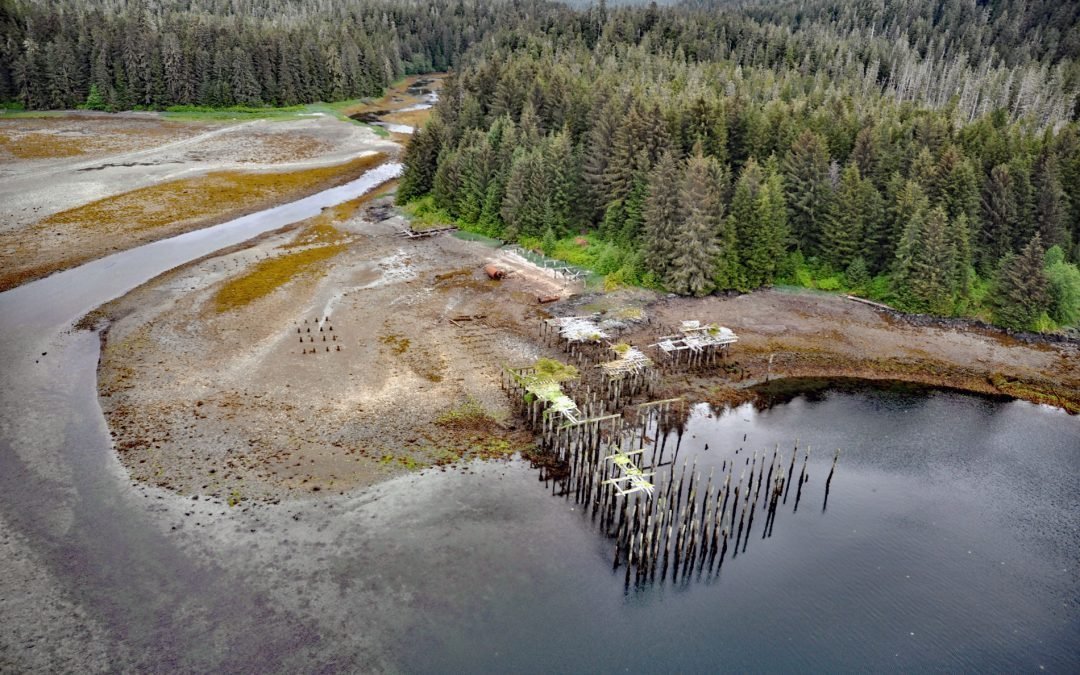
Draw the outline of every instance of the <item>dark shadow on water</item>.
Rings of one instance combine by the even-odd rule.
[[[970,392],[956,388],[929,385],[898,380],[884,380],[843,377],[823,378],[797,377],[773,380],[750,388],[758,397],[753,406],[760,411],[788,403],[800,397],[810,402],[822,402],[831,395],[840,394],[863,394],[884,393],[916,401],[938,392],[958,393],[985,399],[989,401],[1003,402],[1013,400],[1010,396]]]

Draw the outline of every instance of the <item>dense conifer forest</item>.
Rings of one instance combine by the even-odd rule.
[[[419,215],[448,219],[480,234],[521,243],[602,273],[609,284],[640,284],[689,295],[790,284],[857,293],[911,311],[984,318],[1009,328],[1046,330],[1078,323],[1080,308],[1080,4],[1045,0],[804,0],[797,2],[688,2],[671,6],[568,6],[547,2],[206,0],[127,2],[0,0],[4,56],[0,61],[0,99],[32,108],[159,108],[172,105],[280,105],[372,95],[405,73],[452,70],[436,113],[408,147],[399,199]]]

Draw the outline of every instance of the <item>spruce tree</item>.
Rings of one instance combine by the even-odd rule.
[[[983,272],[989,272],[1005,254],[1011,251],[1017,217],[1017,209],[1014,186],[1010,168],[1006,165],[999,165],[994,167],[983,188],[981,203],[982,207],[978,254],[979,265]]]
[[[1035,194],[1034,220],[1042,241],[1048,247],[1069,243],[1065,225],[1064,192],[1060,181],[1057,157],[1045,147],[1037,159],[1033,170],[1032,181]]]
[[[764,181],[763,171],[759,163],[752,157],[747,159],[736,181],[728,215],[728,227],[735,232],[740,267],[739,272],[739,287],[749,289],[761,285],[764,274],[759,265],[761,261],[757,251],[759,234],[762,227],[759,217],[758,200]]]
[[[89,110],[101,111],[107,108],[106,104],[96,84],[91,84],[90,89],[83,107]]]
[[[676,255],[675,242],[675,234],[678,230],[680,211],[679,193],[681,182],[681,166],[674,153],[669,150],[662,157],[649,176],[648,193],[644,210],[644,223],[643,251],[645,266],[658,278],[664,278]]]
[[[939,206],[924,214],[917,214],[911,219],[905,232],[898,252],[897,271],[897,281],[901,297],[905,298],[907,307],[919,311],[927,311],[937,314],[947,314],[951,311],[955,263],[953,249],[949,241],[947,215]]]
[[[584,183],[587,188],[588,220],[593,221],[602,216],[607,206],[606,176],[612,153],[612,145],[621,119],[623,104],[619,99],[598,99],[590,114],[593,121],[586,140],[582,162],[582,172]]]
[[[952,221],[963,215],[968,219],[969,223],[976,221],[979,214],[979,187],[978,178],[973,166],[956,146],[950,145],[943,152],[937,164],[936,173],[937,184],[934,189],[938,204],[944,208],[948,217]]]
[[[705,296],[714,290],[717,258],[722,254],[717,240],[722,208],[713,170],[708,159],[698,153],[688,160],[684,171],[679,193],[680,205],[680,216],[675,238],[675,257],[665,278],[665,284],[671,291],[685,295]]]
[[[552,224],[557,235],[564,236],[569,233],[577,201],[577,188],[579,181],[579,170],[577,157],[574,151],[568,130],[564,128],[560,133],[550,137],[545,146],[545,160],[547,167],[547,181],[550,192],[548,197],[551,204]]]
[[[862,177],[880,184],[881,178],[879,171],[879,150],[873,128],[865,127],[860,130],[856,136],[850,159],[858,166]]]
[[[1031,163],[1026,155],[1015,155],[1009,163],[1009,167],[1013,185],[1013,202],[1015,206],[1015,219],[1012,230],[1011,248],[1015,251],[1021,250],[1038,231],[1035,216],[1036,197],[1032,180],[1032,170]]]
[[[781,176],[774,162],[767,162],[765,169],[765,176],[755,203],[755,211],[757,226],[753,233],[744,266],[746,270],[746,283],[751,288],[774,282],[779,272],[790,236],[788,225],[788,215]]]
[[[965,299],[970,296],[972,288],[972,271],[973,257],[971,243],[971,228],[968,218],[965,213],[960,213],[956,218],[950,221],[948,231],[948,242],[953,256],[952,273],[952,287],[954,292]]]
[[[856,255],[848,266],[844,271],[844,275],[848,285],[854,289],[863,290],[869,283],[871,279],[865,260],[861,255]]]
[[[456,217],[460,215],[457,206],[457,200],[461,193],[462,183],[462,175],[459,162],[460,154],[457,150],[445,148],[439,158],[431,192],[435,205],[439,208],[447,211],[451,216]]]
[[[1048,281],[1044,271],[1044,251],[1040,237],[1037,233],[1018,255],[1007,253],[1002,259],[995,279],[993,320],[996,324],[1015,330],[1028,330],[1033,328],[1036,320],[1051,307]]]
[[[468,223],[479,224],[488,184],[491,179],[494,166],[494,154],[491,149],[487,135],[474,129],[469,131],[459,146],[459,159],[460,183],[455,201],[460,217]]]
[[[797,246],[805,253],[813,255],[819,251],[824,217],[828,210],[832,192],[829,181],[829,156],[823,139],[813,131],[805,130],[794,142],[784,162],[784,175],[785,195],[790,215],[790,221]]]
[[[630,191],[623,203],[623,222],[617,236],[618,242],[629,248],[636,249],[639,244],[644,226],[644,216],[645,204],[648,194],[648,181],[644,174],[639,174],[635,179]]]
[[[863,182],[857,165],[852,162],[843,171],[839,188],[836,193],[835,207],[823,223],[821,256],[839,270],[844,270],[861,250],[864,236],[866,214],[863,209],[863,201],[866,193],[863,187]]]
[[[406,149],[404,159],[404,166],[396,198],[398,204],[403,204],[415,198],[425,195],[432,189],[439,156],[442,149],[442,126],[437,113],[432,115],[427,124],[422,128],[417,130]]]

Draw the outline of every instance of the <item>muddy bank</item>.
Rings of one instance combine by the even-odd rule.
[[[701,400],[738,401],[746,397],[738,392],[754,384],[784,377],[845,377],[906,381],[981,393],[1006,396],[1059,406],[1080,413],[1080,351],[1074,343],[1021,341],[1005,333],[990,329],[973,330],[939,324],[904,320],[843,297],[812,292],[767,290],[729,298],[663,299],[648,307],[656,319],[671,326],[686,318],[719,323],[735,330],[739,336],[725,370],[713,377],[675,377],[665,383],[666,389]]]
[[[192,179],[185,179],[110,197],[59,213],[21,230],[0,233],[0,291],[130,248],[200,229],[296,200],[350,182],[384,160],[387,155],[371,151],[343,164],[288,172],[262,172],[252,173],[218,172]]]
[[[166,120],[148,115],[78,115],[0,120],[0,252],[0,291],[114,252],[228,220],[238,216],[297,199],[356,178],[366,168],[363,156],[396,154],[401,147],[366,127],[323,113],[306,116],[235,123]]]
[[[572,290],[492,249],[448,236],[415,241],[400,238],[401,218],[383,219],[387,198],[339,206],[289,231],[266,236],[252,246],[224,252],[170,272],[103,308],[101,315],[109,322],[99,368],[99,397],[120,458],[135,479],[190,494],[239,503],[251,499],[273,501],[289,495],[347,491],[423,465],[452,467],[464,458],[507,456],[524,447],[530,438],[517,430],[497,383],[502,365],[529,363],[544,352],[527,336],[538,320],[537,295],[566,294]],[[515,273],[501,282],[487,279],[481,268],[493,259]]]
[[[873,309],[833,295],[767,291],[731,298],[673,299],[634,289],[599,295],[572,295],[579,287],[561,285],[545,273],[505,253],[446,235],[414,242],[397,236],[405,223],[382,197],[340,206],[300,226],[212,256],[169,273],[103,309],[109,323],[98,374],[101,400],[121,460],[136,479],[191,495],[238,503],[325,492],[345,492],[421,466],[452,467],[468,457],[503,457],[528,446],[531,438],[518,428],[498,384],[501,366],[528,364],[540,356],[566,357],[541,345],[537,328],[545,313],[574,314],[643,308],[653,321],[621,337],[635,344],[650,345],[666,326],[691,318],[728,325],[741,337],[724,366],[709,374],[672,374],[661,381],[657,398],[674,395],[721,404],[751,400],[755,383],[789,377],[845,377],[905,381],[1052,403],[1074,411],[1080,395],[1078,354],[1073,346],[1017,343],[1006,336],[901,324]],[[322,248],[331,252],[309,266],[288,267],[292,255]],[[488,280],[481,268],[492,260],[513,273],[503,281]],[[536,298],[550,293],[569,299],[541,307]]]

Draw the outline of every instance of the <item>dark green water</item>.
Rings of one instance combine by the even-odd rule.
[[[793,671],[1031,671],[1076,672],[1080,666],[1080,584],[1076,566],[1080,556],[1080,421],[1059,411],[1032,405],[908,387],[881,390],[845,386],[846,391],[815,390],[808,396],[786,393],[774,407],[759,412],[748,406],[716,416],[699,407],[690,420],[677,462],[697,458],[699,469],[745,457],[755,449],[790,448],[794,438],[814,447],[798,512],[792,497],[780,508],[771,538],[762,539],[764,518],[759,515],[745,551],[727,559],[718,575],[696,575],[690,581],[625,588],[622,570],[612,573],[610,544],[570,501],[550,496],[538,509],[549,510],[542,526],[536,514],[507,522],[502,542],[462,552],[461,563],[487,571],[474,594],[448,591],[449,604],[432,603],[430,616],[419,618],[400,648],[407,669],[428,671],[637,672]],[[824,483],[835,447],[843,450],[824,511]]]

